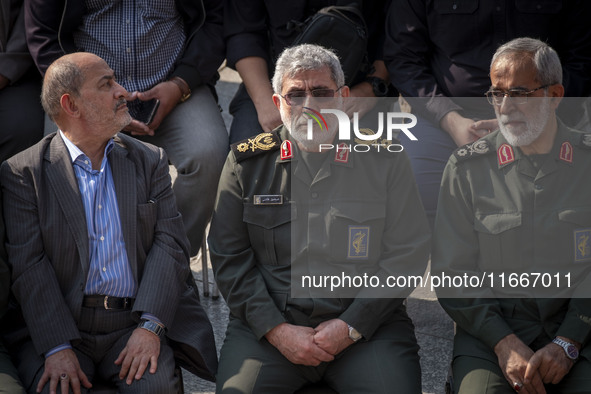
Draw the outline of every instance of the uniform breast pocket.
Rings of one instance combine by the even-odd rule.
[[[563,255],[569,256],[573,256],[572,261],[575,263],[582,263],[591,262],[591,208],[584,207],[580,208],[565,209],[558,212],[559,226],[559,230],[556,235],[560,241],[559,245],[564,247]]]
[[[386,212],[385,202],[379,201],[375,202],[361,201],[342,201],[332,203],[329,215],[329,240],[332,260],[339,262],[346,261],[372,262],[377,260],[380,254],[382,235],[385,226]]]
[[[429,16],[432,20],[429,25],[431,29],[430,35],[432,40],[448,54],[452,55],[460,51],[465,51],[473,47],[480,42],[479,21],[477,16],[479,5],[479,0],[434,0],[432,4],[434,12]],[[458,30],[458,26],[463,27]]]
[[[289,259],[291,247],[291,221],[295,218],[296,214],[295,207],[293,209],[291,204],[273,205],[257,205],[250,203],[245,203],[243,208],[243,221],[247,223],[249,236],[256,258],[259,263],[268,265],[289,264]]]
[[[520,252],[522,248],[522,230],[521,232],[522,220],[521,213],[505,213],[483,214],[477,215],[474,222],[474,228],[478,235],[480,250],[481,269],[498,270],[509,271],[521,268],[516,266],[520,260]]]

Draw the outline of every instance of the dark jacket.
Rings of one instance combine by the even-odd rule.
[[[185,80],[192,90],[202,84],[214,82],[217,78],[217,69],[224,60],[225,52],[222,31],[222,2],[217,0],[203,0],[199,1],[181,0],[176,0],[177,9],[182,16],[185,23],[185,30],[187,37],[184,51],[173,71],[171,76],[178,76]],[[50,64],[55,60],[65,54],[77,51],[74,42],[73,33],[80,24],[86,11],[84,1],[64,0],[27,0],[25,6],[25,22],[29,49],[40,71],[43,75]]]

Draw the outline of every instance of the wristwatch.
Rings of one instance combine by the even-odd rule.
[[[191,97],[191,90],[189,86],[186,81],[181,78],[177,76],[173,76],[169,81],[172,82],[178,86],[182,94],[180,99],[179,101],[180,103],[184,102]]]
[[[372,85],[373,92],[376,97],[386,97],[388,94],[389,89],[387,84],[385,80],[381,78],[374,76],[370,76],[368,77],[364,80]]]
[[[562,347],[566,353],[567,357],[573,361],[577,360],[579,356],[579,352],[577,348],[574,344],[570,343],[557,337],[555,338],[554,338],[552,342]]]
[[[151,332],[155,334],[160,338],[164,337],[165,330],[163,326],[154,321],[150,320],[142,319],[138,325],[138,328],[141,328]]]
[[[360,333],[354,328],[351,325],[347,324],[348,328],[348,335],[350,339],[354,342],[355,342],[359,341],[362,337],[362,334]]]

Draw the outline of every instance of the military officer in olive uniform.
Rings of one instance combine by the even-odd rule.
[[[434,235],[432,261],[433,275],[461,276],[465,273],[488,279],[482,288],[467,287],[438,291],[440,303],[457,324],[454,346],[453,374],[456,393],[591,393],[591,350],[588,346],[591,330],[591,300],[582,297],[590,288],[568,288],[566,273],[571,272],[573,281],[584,278],[591,262],[591,197],[589,185],[589,170],[591,166],[591,136],[569,129],[556,117],[555,110],[563,98],[562,73],[560,61],[555,51],[543,42],[528,38],[520,38],[506,43],[497,50],[491,62],[491,88],[486,94],[495,110],[500,129],[477,141],[456,150],[448,162],[442,183]],[[552,274],[550,287],[535,291],[532,282],[507,282],[510,272]],[[501,275],[506,275],[503,289],[500,281]],[[554,272],[559,274],[561,282],[557,284]],[[491,285],[489,274],[496,281]]]
[[[284,126],[233,145],[223,171],[209,237],[214,273],[221,292],[229,305],[231,316],[220,358],[217,379],[217,393],[289,393],[311,383],[322,381],[340,393],[389,392],[395,385],[400,393],[421,393],[421,381],[414,327],[406,313],[402,300],[410,291],[406,289],[364,286],[331,292],[325,287],[296,286],[304,273],[320,278],[324,274],[362,277],[364,273],[385,280],[388,275],[423,275],[428,257],[430,234],[407,157],[403,153],[373,152],[358,153],[345,149],[318,152],[320,143],[336,145],[336,123],[326,116],[327,123],[323,130],[314,129],[314,140],[306,140],[306,111],[317,111],[321,102],[341,103],[349,94],[339,62],[334,53],[318,46],[304,44],[284,51],[278,59],[273,82],[275,92],[273,99],[281,113]]]

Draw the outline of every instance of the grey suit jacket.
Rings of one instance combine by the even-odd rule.
[[[3,192],[9,262],[12,266],[13,292],[20,305],[31,338],[38,353],[42,354],[58,345],[69,341],[75,345],[80,339],[77,324],[81,310],[84,289],[89,268],[89,250],[86,220],[79,190],[69,153],[62,139],[55,133],[44,138],[37,144],[3,163],[0,169],[0,180]],[[188,244],[181,217],[177,210],[168,169],[168,162],[163,150],[122,134],[115,136],[115,145],[108,156],[112,172],[128,258],[138,286],[132,317],[138,321],[142,312],[153,313],[168,327],[167,336],[173,346],[178,363],[205,379],[213,380],[217,367],[217,358],[211,325],[200,304],[189,266]]]

